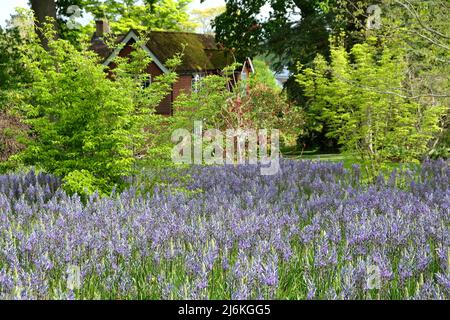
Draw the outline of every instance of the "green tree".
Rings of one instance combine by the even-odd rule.
[[[35,165],[65,178],[67,189],[73,192],[83,192],[85,187],[89,192],[98,189],[107,193],[115,184],[120,186],[123,177],[132,174],[137,153],[142,152],[147,136],[143,128],[153,125],[159,121],[159,117],[153,113],[154,109],[169,91],[176,78],[174,71],[161,76],[149,87],[145,88],[141,85],[146,78],[145,68],[151,60],[137,43],[129,59],[119,57],[114,61],[117,65],[110,79],[95,53],[88,50],[86,44],[82,50],[78,50],[66,40],[55,40],[53,32],[48,24],[45,33],[48,44],[48,51],[44,50],[36,40],[36,33],[32,42],[21,47],[21,56],[22,62],[32,76],[31,81],[23,87],[21,93],[14,101],[26,115],[27,122],[32,128],[33,139],[27,140],[27,148],[18,156],[11,160],[19,160],[28,165]],[[175,67],[179,59],[171,61]]]
[[[200,32],[206,34],[214,34],[214,29],[212,24],[214,20],[217,16],[225,11],[225,7],[224,6],[220,6],[218,7],[213,7],[201,9],[196,9],[192,10],[191,14],[193,17],[193,21],[197,23],[198,24],[200,28]]]
[[[328,6],[331,1],[279,0],[226,0],[226,11],[215,19],[216,38],[230,48],[235,48],[237,56],[241,59],[259,54],[273,54],[275,59],[274,64],[278,67],[294,67],[297,61],[304,63],[312,61],[317,53],[326,54],[328,49],[328,39],[329,31],[326,27],[331,24],[332,16]],[[267,16],[261,15],[262,9],[266,9]]]
[[[26,134],[27,126],[23,124],[21,116],[9,101],[21,93],[23,83],[28,83],[30,76],[20,58],[20,47],[29,41],[27,37],[27,27],[30,31],[32,27],[26,23],[21,23],[27,20],[21,20],[19,15],[15,15],[15,19],[9,27],[5,29],[0,28],[0,67],[0,161],[4,161],[12,155],[23,149],[23,145],[20,141],[22,136]],[[0,164],[0,171],[8,167]]]
[[[79,39],[82,34],[91,36],[94,29],[92,25],[73,27],[68,23],[73,19],[86,13],[91,13],[97,18],[108,18],[111,22],[113,32],[123,33],[128,31],[132,28],[140,30],[146,30],[150,29],[157,30],[192,31],[196,28],[196,23],[192,22],[187,11],[190,0],[87,0],[30,0],[30,5],[34,13],[38,27],[42,26],[48,16],[53,19],[57,36],[71,41],[73,45],[78,45]],[[44,47],[46,44],[41,34],[41,38]]]
[[[2,29],[0,26],[0,52],[3,52],[0,56],[0,110],[5,109],[6,107],[6,96],[12,89],[19,89],[20,83],[24,82],[27,77],[23,65],[20,60],[20,56],[19,49],[22,44],[26,40],[21,37],[18,28],[8,29]]]
[[[247,82],[240,80],[235,87],[230,89],[230,76],[234,75],[235,65],[226,68],[221,75],[209,75],[201,80],[196,91],[188,95],[180,95],[175,103],[173,128],[193,128],[194,121],[202,121],[205,129],[218,129],[224,131],[228,129],[279,129],[285,140],[293,141],[302,130],[303,116],[299,108],[289,103],[285,95],[280,93],[279,88],[272,88],[263,82],[252,79]]]
[[[112,32],[117,33],[127,33],[131,28],[145,31],[152,30],[193,31],[197,27],[195,23],[191,21],[187,11],[190,0],[155,0],[151,1],[127,0],[108,0],[104,1],[96,0],[84,0],[84,9],[88,12],[92,13],[96,18],[107,18],[110,22]]]
[[[447,114],[441,118],[440,129],[429,142],[429,156],[448,156],[450,97],[450,62],[450,21],[448,17],[450,13],[450,2],[446,0],[423,1],[417,0],[382,0],[371,3],[379,6],[376,10],[368,10],[369,3],[362,1],[339,0],[339,5],[336,10],[338,19],[342,25],[353,26],[346,29],[346,48],[350,48],[353,44],[362,42],[368,36],[375,36],[380,39],[380,43],[391,48],[402,49],[407,67],[405,71],[407,75],[402,83],[400,91],[396,94],[416,103],[423,112],[438,105],[447,106]],[[368,21],[373,21],[378,18],[380,24],[375,28],[368,26]]]
[[[255,71],[255,72],[251,77],[251,81],[258,83],[260,83],[274,90],[275,91],[280,91],[280,87],[278,85],[274,74],[267,63],[263,60],[259,59],[253,59],[253,61],[252,61]]]
[[[426,113],[438,106],[446,106],[446,114],[441,119],[440,128],[429,142],[429,156],[449,156],[450,100],[450,18],[450,2],[446,0],[423,1],[413,0],[385,0],[382,7],[383,28],[376,35],[387,43],[391,47],[395,48],[399,47],[405,49],[405,58],[407,65],[407,75],[402,87],[401,95],[417,104],[422,113]]]
[[[415,101],[403,96],[402,84],[406,81],[408,65],[406,51],[401,48],[392,48],[380,45],[376,37],[369,37],[364,43],[355,45],[348,53],[342,43],[332,47],[330,64],[320,54],[315,59],[313,68],[306,68],[297,76],[297,80],[304,88],[308,101],[311,118],[319,119],[328,124],[331,129],[328,135],[336,138],[346,151],[358,154],[363,160],[369,160],[374,173],[379,169],[379,165],[387,161],[397,161],[406,162],[422,160],[429,150],[429,143],[441,128],[440,120],[446,111],[446,106],[440,104],[424,109]]]
[[[242,0],[226,0],[227,11],[215,19],[216,37],[227,46],[235,49],[238,56],[254,56],[260,54],[270,56],[276,68],[285,65],[294,73],[298,61],[304,68],[310,67],[316,55],[321,54],[328,62],[330,58],[329,36],[337,36],[344,31],[343,46],[348,50],[358,43],[364,43],[368,35],[377,36],[383,44],[393,48],[398,47],[406,48],[405,57],[408,68],[408,76],[402,84],[402,91],[398,93],[419,104],[422,109],[439,105],[449,105],[449,69],[450,25],[448,17],[450,13],[450,3],[446,0],[423,1],[419,0],[360,0],[309,1],[261,0],[256,1]],[[316,118],[308,118],[308,136],[304,137],[308,144],[315,144],[318,140],[320,147],[333,146],[333,139],[327,138],[329,129],[327,124]],[[429,152],[437,154],[444,141],[448,141],[449,114],[441,119],[441,129],[429,143],[433,146]],[[306,108],[305,96],[301,87],[289,78],[286,86],[290,97]],[[269,9],[268,17],[264,17],[260,14],[262,8]],[[368,21],[374,23],[378,18],[382,21],[380,26],[368,25]]]
[[[214,23],[217,41],[223,43],[226,47],[233,48],[237,57],[241,60],[246,57],[265,56],[271,62],[270,67],[276,71],[280,71],[287,67],[293,75],[296,71],[296,67],[298,62],[305,66],[309,66],[317,54],[321,54],[328,59],[329,53],[328,37],[336,31],[336,13],[334,8],[337,4],[336,0],[327,1],[313,0],[227,0],[225,12],[216,18]],[[316,128],[319,127],[324,131],[308,130],[304,133],[320,133],[318,138],[309,134],[303,137],[304,142],[309,146],[317,145],[322,148],[329,147],[334,148],[335,142],[325,137],[327,130],[326,125],[320,123]],[[290,100],[305,108],[305,99],[302,89],[292,77],[284,84]],[[308,121],[310,127],[314,124]]]
[[[30,6],[34,13],[38,33],[44,23],[50,18],[58,35],[66,39],[70,39],[74,44],[79,34],[79,30],[73,30],[67,27],[67,20],[74,14],[69,10],[69,7],[74,6],[83,7],[84,0],[29,0]],[[46,45],[46,40],[44,36],[40,34],[41,41],[45,47]]]

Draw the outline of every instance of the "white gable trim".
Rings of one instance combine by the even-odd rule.
[[[248,57],[247,60],[249,63],[251,71],[251,73],[255,73],[255,70],[253,64],[252,59]]]
[[[142,45],[142,47],[146,53],[150,56],[152,60],[164,73],[168,73],[169,71],[158,59],[148,48],[146,45]],[[140,41],[138,37],[135,32],[131,30],[122,41],[121,43],[125,45],[133,38],[136,42]],[[108,66],[112,61],[120,52],[123,48],[119,48],[121,47],[115,49],[111,55],[103,62],[103,65]]]
[[[241,73],[241,74],[245,72],[246,68],[250,68],[249,73],[255,73],[255,70],[252,61],[249,57],[247,57],[244,62],[242,66]]]

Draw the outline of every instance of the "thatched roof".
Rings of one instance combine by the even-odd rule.
[[[234,61],[232,54],[227,50],[221,48],[217,45],[213,36],[193,33],[180,32],[152,31],[146,35],[149,40],[146,45],[148,49],[152,52],[161,63],[165,64],[167,60],[176,54],[182,52],[184,53],[181,65],[177,69],[178,72],[190,72],[203,71],[220,70],[229,65]],[[113,52],[105,45],[101,39],[93,37],[91,49],[98,53],[102,57],[106,60]],[[126,37],[128,35],[118,35],[115,43],[121,43]],[[140,38],[139,32],[134,29],[129,32],[133,32]]]

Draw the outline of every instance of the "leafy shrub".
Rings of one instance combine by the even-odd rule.
[[[252,61],[255,71],[255,73],[251,75],[250,81],[254,83],[264,84],[266,86],[274,90],[275,91],[281,91],[281,89],[278,85],[274,74],[265,61],[258,59],[253,59]]]
[[[358,155],[364,160],[370,160],[375,174],[381,163],[389,161],[400,162],[418,162],[426,156],[430,150],[430,143],[438,132],[442,131],[441,120],[449,108],[437,102],[431,106],[424,107],[418,101],[408,98],[402,87],[408,73],[407,57],[404,48],[379,47],[376,39],[369,37],[366,42],[354,45],[349,53],[340,42],[331,48],[331,63],[327,62],[323,56],[317,56],[312,67],[303,69],[297,76],[297,80],[303,87],[308,101],[309,117],[325,123],[330,127],[329,136],[338,139],[344,150]]]
[[[82,170],[80,171],[76,170],[72,171],[65,176],[63,180],[64,185],[64,189],[69,193],[76,193],[81,196],[84,197],[97,191],[98,189],[103,190],[108,189],[105,181],[95,177],[92,173],[86,170]]]
[[[20,58],[20,47],[29,42],[26,38],[22,36],[17,28],[12,28],[4,30],[0,26],[0,106],[0,111],[5,110],[7,105],[8,96],[11,91],[20,90],[20,85],[29,80],[29,75]]]
[[[197,91],[187,95],[180,95],[174,105],[175,110],[173,124],[174,128],[192,128],[195,120],[202,121],[205,129],[213,128],[221,130],[232,129],[279,129],[285,136],[295,137],[300,133],[303,122],[303,116],[300,110],[295,106],[290,104],[285,95],[279,90],[253,78],[246,82],[241,80],[235,86],[229,85],[236,80],[230,81],[230,74],[234,74],[235,64],[225,69],[222,75],[209,75],[201,80]]]
[[[33,78],[25,85],[20,95],[14,102],[26,115],[26,123],[30,125],[35,138],[26,142],[27,148],[18,156],[25,164],[38,166],[65,179],[68,190],[75,192],[98,189],[108,193],[114,185],[122,186],[123,178],[132,174],[136,156],[144,148],[147,136],[144,127],[152,127],[159,117],[154,114],[155,108],[171,89],[171,84],[176,80],[176,74],[172,72],[159,76],[153,84],[146,89],[141,85],[147,76],[145,70],[151,60],[137,42],[129,58],[118,57],[115,61],[116,67],[110,77],[96,54],[88,50],[86,46],[80,51],[67,41],[53,38],[53,32],[48,27],[43,31],[48,40],[48,52],[41,46],[35,32],[31,42],[21,47],[21,60]],[[175,65],[179,60],[170,61]]]

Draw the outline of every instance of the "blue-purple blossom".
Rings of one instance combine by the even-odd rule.
[[[368,299],[381,298],[404,299],[449,299],[450,193],[448,164],[443,161],[425,161],[417,171],[394,171],[386,180],[382,177],[369,184],[361,183],[361,170],[356,166],[348,170],[341,164],[306,161],[280,160],[281,172],[273,176],[261,176],[258,167],[250,165],[226,166],[195,166],[185,169],[168,169],[165,180],[149,190],[140,185],[104,198],[95,193],[83,202],[77,195],[69,196],[62,190],[60,179],[48,174],[36,173],[0,175],[0,299],[221,299]],[[72,291],[67,286],[67,268],[71,265],[79,266],[81,271],[81,288]],[[381,280],[379,289],[367,288],[369,265],[376,265]]]

